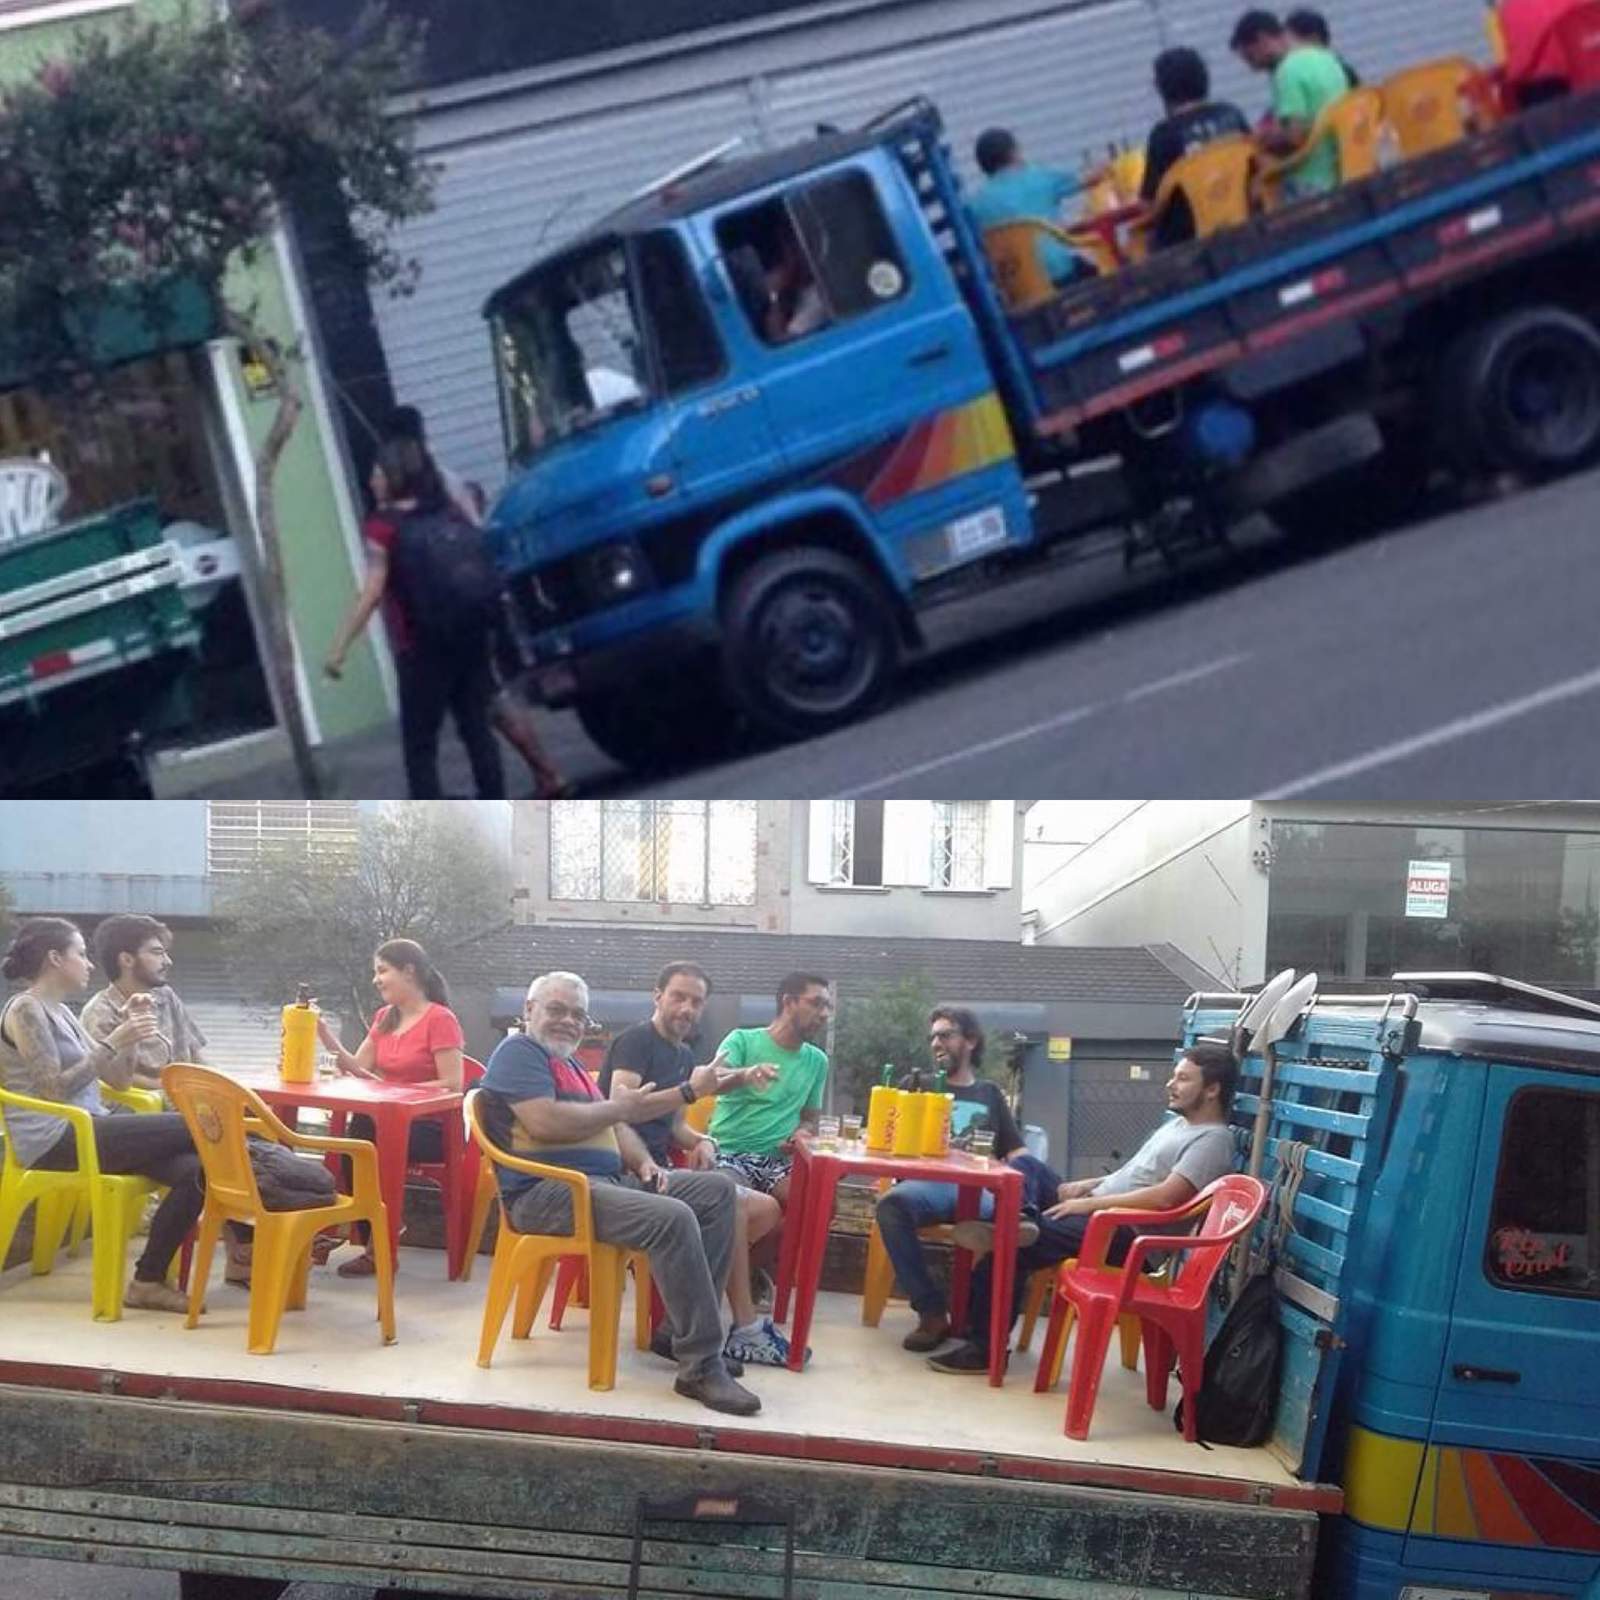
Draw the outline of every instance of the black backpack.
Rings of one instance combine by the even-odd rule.
[[[395,579],[413,632],[426,644],[446,649],[488,628],[503,583],[490,555],[482,532],[451,505],[438,511],[409,513],[401,520],[393,543],[392,560]]]
[[[1271,1435],[1279,1389],[1282,1359],[1282,1331],[1277,1317],[1276,1294],[1270,1272],[1260,1272],[1247,1283],[1225,1317],[1206,1354],[1202,1382],[1197,1401],[1197,1429],[1200,1440],[1222,1445],[1253,1446],[1265,1443]],[[1183,1430],[1183,1400],[1174,1411],[1174,1426]]]

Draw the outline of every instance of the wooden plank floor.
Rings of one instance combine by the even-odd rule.
[[[91,1318],[88,1248],[77,1262],[62,1256],[52,1274],[34,1279],[24,1266],[0,1275],[0,1362],[282,1386],[282,1404],[293,1407],[295,1394],[358,1395],[698,1427],[727,1421],[672,1393],[672,1367],[631,1347],[631,1305],[623,1307],[624,1344],[615,1390],[595,1393],[585,1383],[587,1312],[573,1309],[561,1334],[548,1331],[546,1306],[528,1342],[512,1341],[508,1323],[489,1371],[474,1363],[489,1263],[480,1259],[471,1283],[448,1283],[440,1252],[402,1249],[397,1297],[398,1343],[386,1348],[379,1342],[372,1280],[340,1280],[331,1267],[313,1270],[307,1310],[286,1315],[276,1354],[256,1358],[245,1352],[246,1292],[213,1279],[201,1327],[189,1332],[179,1316],[130,1311],[119,1323],[95,1323]],[[1014,1356],[1006,1386],[992,1391],[982,1378],[937,1375],[898,1345],[913,1319],[904,1303],[891,1303],[878,1330],[863,1328],[856,1297],[820,1295],[812,1335],[814,1360],[805,1373],[751,1367],[746,1380],[764,1401],[760,1416],[735,1424],[751,1448],[770,1435],[775,1452],[795,1437],[1098,1465],[1287,1487],[1295,1482],[1267,1451],[1189,1446],[1175,1432],[1167,1415],[1145,1405],[1143,1375],[1122,1370],[1113,1346],[1088,1442],[1062,1435],[1066,1383],[1053,1396],[1034,1395],[1035,1354]]]

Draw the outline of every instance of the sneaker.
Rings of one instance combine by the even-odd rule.
[[[761,1410],[760,1398],[736,1382],[725,1369],[715,1368],[693,1378],[679,1376],[673,1385],[676,1393],[695,1400],[713,1410],[737,1416],[753,1416]]]
[[[672,1350],[673,1335],[666,1328],[659,1328],[651,1337],[650,1352],[662,1359],[676,1364],[676,1358]],[[724,1356],[724,1364],[731,1376],[736,1378],[743,1375],[743,1366],[741,1362]]]
[[[936,1315],[921,1317],[917,1328],[906,1335],[902,1341],[902,1348],[915,1353],[928,1353],[936,1350],[951,1338],[951,1327],[949,1317],[942,1313]]]
[[[982,1347],[970,1342],[963,1342],[950,1350],[930,1357],[926,1365],[938,1372],[961,1375],[987,1375],[989,1368],[989,1354]]]
[[[748,1364],[784,1367],[788,1365],[791,1348],[789,1341],[775,1326],[770,1317],[763,1317],[753,1330],[745,1331],[736,1328],[730,1332],[724,1350],[724,1360],[730,1364]],[[809,1362],[812,1353],[808,1346],[804,1361]]]
[[[976,1259],[988,1254],[993,1248],[994,1224],[990,1221],[972,1219],[956,1223],[952,1231],[952,1243],[971,1252]],[[1017,1240],[1019,1249],[1028,1247],[1037,1242],[1040,1234],[1039,1224],[1035,1219],[1025,1216],[1019,1220]]]
[[[124,1308],[188,1313],[188,1294],[163,1281],[157,1282],[134,1279],[127,1286],[123,1302]]]

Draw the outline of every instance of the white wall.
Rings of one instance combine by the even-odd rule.
[[[1229,983],[1248,984],[1263,978],[1268,879],[1251,857],[1262,828],[1249,801],[1131,801],[1102,804],[1097,834],[1065,864],[1041,879],[1032,890],[1037,943],[1088,946],[1170,943]]]

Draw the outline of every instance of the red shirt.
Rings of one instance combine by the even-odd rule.
[[[1554,38],[1554,25],[1568,12],[1575,9],[1584,0],[1503,0],[1498,9],[1506,55],[1504,74],[1506,84],[1514,89],[1533,82],[1565,76],[1565,61]]]
[[[410,618],[395,581],[393,558],[393,548],[398,530],[398,521],[384,514],[373,514],[366,519],[363,531],[367,542],[384,553],[389,560],[389,574],[382,601],[382,611],[391,646],[396,655],[410,648],[414,632]]]
[[[440,1076],[434,1052],[464,1047],[464,1038],[458,1019],[448,1007],[432,1002],[422,1016],[399,1032],[379,1031],[391,1008],[384,1006],[376,1013],[368,1036],[375,1045],[375,1069],[385,1079],[396,1082],[415,1083],[435,1081]]]

